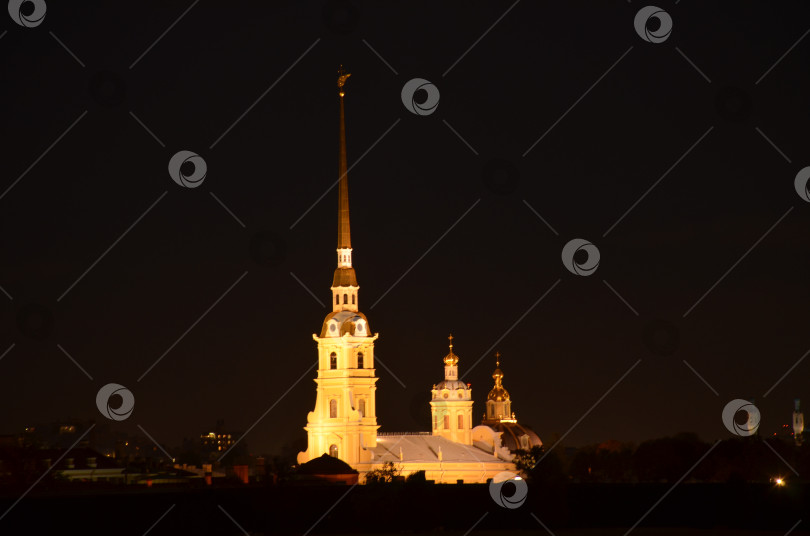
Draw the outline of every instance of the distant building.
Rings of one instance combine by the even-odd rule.
[[[19,436],[19,442],[21,446],[32,446],[40,448],[51,448],[68,447],[72,445],[81,437],[83,438],[79,446],[91,446],[96,436],[95,430],[91,430],[85,434],[95,423],[91,421],[69,420],[53,422],[45,424],[33,424],[26,426]]]
[[[33,478],[48,473],[56,480],[92,482],[111,482],[124,483],[126,478],[125,469],[112,459],[93,449],[80,446],[71,449],[58,447],[52,448],[14,447],[0,450],[0,481],[10,481],[16,478]]]
[[[67,480],[93,482],[114,482],[121,483],[125,482],[125,473],[124,468],[118,465],[115,461],[96,451],[88,448],[75,448],[70,450],[54,469],[55,474]],[[51,459],[55,460],[64,453],[64,448],[53,451],[45,451],[49,457],[45,459],[46,467],[50,467]]]
[[[201,433],[199,439],[199,446],[204,458],[211,458],[220,456],[236,443],[241,434],[240,432],[226,430],[224,426],[224,420],[220,419],[215,426],[214,431]]]
[[[800,399],[795,399],[794,404],[794,409],[792,422],[793,426],[794,437],[795,443],[798,446],[802,444],[804,428],[804,421],[803,414],[800,408]]]

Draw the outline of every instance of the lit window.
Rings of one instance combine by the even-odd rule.
[[[444,428],[448,430],[450,429],[450,419],[449,415],[445,415],[444,418]]]
[[[364,354],[360,351],[357,355],[357,367],[360,369],[364,368]]]
[[[337,445],[333,444],[329,446],[329,455],[333,457],[338,457],[338,449]]]
[[[331,399],[329,403],[330,418],[337,418],[338,416],[338,403],[337,399]]]
[[[333,369],[337,369],[337,356],[335,352],[330,353],[330,368]]]
[[[463,415],[458,415],[458,429],[463,429],[464,427],[464,419]]]

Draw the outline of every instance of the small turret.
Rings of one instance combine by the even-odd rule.
[[[496,368],[492,375],[494,382],[494,386],[487,395],[486,410],[483,424],[490,424],[500,422],[516,422],[515,416],[511,409],[511,401],[509,393],[503,386],[502,382],[504,375],[500,368],[500,353],[496,351]]]
[[[473,403],[470,384],[466,384],[458,379],[458,370],[459,356],[454,353],[453,346],[453,337],[450,333],[449,340],[449,353],[443,358],[445,373],[444,380],[433,386],[431,394],[432,434],[441,436],[453,441],[466,444],[472,444],[471,434],[472,422],[472,407]]]

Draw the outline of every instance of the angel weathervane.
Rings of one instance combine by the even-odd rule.
[[[338,79],[337,83],[339,91],[339,94],[342,98],[344,95],[343,87],[346,81],[351,74],[344,71],[342,64],[338,71]]]

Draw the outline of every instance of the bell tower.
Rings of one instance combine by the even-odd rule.
[[[315,409],[307,416],[308,449],[298,454],[298,463],[304,463],[325,453],[338,458],[352,466],[372,461],[369,449],[377,446],[377,426],[375,395],[377,378],[374,366],[374,344],[379,334],[372,335],[367,318],[359,311],[357,278],[352,263],[352,252],[350,234],[344,103],[344,86],[350,74],[344,72],[342,66],[338,72],[339,122],[339,190],[337,263],[332,282],[332,312],[325,317],[320,335],[312,335],[318,346],[318,365]]]
[[[458,379],[458,367],[459,357],[453,352],[453,338],[452,333],[448,338],[450,342],[449,347],[449,352],[444,358],[445,379],[434,386],[431,392],[432,435],[438,435],[455,442],[472,445],[472,410],[473,402],[471,394],[471,386]]]

